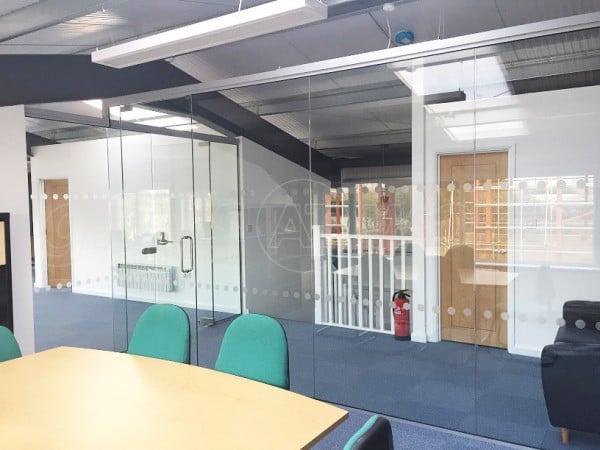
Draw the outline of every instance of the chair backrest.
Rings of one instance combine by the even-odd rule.
[[[187,314],[178,306],[167,304],[155,304],[146,309],[139,319],[133,332],[127,353],[184,363],[190,363],[190,326]]]
[[[284,331],[279,322],[268,316],[257,314],[247,314],[236,318],[226,330],[215,366],[216,370],[244,377],[289,390],[289,365],[287,339]]]
[[[22,356],[18,343],[15,338],[12,332],[7,328],[3,326],[0,326],[0,362],[1,362],[17,358]]]
[[[375,415],[370,418],[346,443],[343,450],[369,450],[373,449],[382,450],[393,450],[393,437],[390,423],[388,419]]]

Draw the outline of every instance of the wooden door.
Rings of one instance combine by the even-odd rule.
[[[465,155],[440,155],[440,283],[442,339],[460,342],[471,343],[503,348],[507,348],[507,274],[506,269],[507,251],[508,215],[507,198],[508,152],[490,152]]]
[[[68,192],[68,180],[64,179],[56,180],[44,180],[44,192],[47,196],[45,200],[46,234],[47,260],[48,284],[55,288],[59,283],[64,286],[71,281],[71,256],[70,233],[69,207]]]

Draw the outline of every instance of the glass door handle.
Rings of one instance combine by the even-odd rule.
[[[180,242],[180,269],[182,273],[191,273],[194,267],[193,248],[193,238],[188,235],[181,237]],[[184,266],[184,241],[189,240],[190,245],[189,246],[190,267],[186,269]]]

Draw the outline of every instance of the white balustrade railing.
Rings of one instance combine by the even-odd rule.
[[[338,234],[321,234],[321,226],[313,226],[313,242],[315,294],[315,322],[319,324],[386,333],[393,333],[393,318],[391,304],[393,293],[400,289],[406,289],[412,278],[412,250],[410,244],[413,238],[409,236],[379,235]]]

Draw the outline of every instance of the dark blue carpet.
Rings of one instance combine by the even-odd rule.
[[[346,439],[368,419],[370,411],[467,433],[544,449],[565,449],[560,440],[560,431],[549,425],[542,393],[539,360],[511,355],[504,350],[447,342],[425,344],[395,341],[391,336],[374,333],[364,333],[338,328],[322,328],[298,321],[280,320],[287,334],[290,351],[291,388],[296,392],[365,411],[351,410],[351,417],[318,445],[318,449],[341,448]],[[139,316],[149,304],[73,294],[68,289],[37,292],[33,299],[37,351],[63,345],[122,351],[126,349],[130,334]],[[491,448],[506,448],[499,444],[462,434],[395,419],[393,423],[396,448]],[[192,363],[213,368],[224,332],[229,322],[227,315],[216,315],[216,326],[192,328]],[[572,432],[569,450],[600,449],[600,435]],[[191,323],[195,323],[203,316],[210,316],[208,311],[187,310]]]

